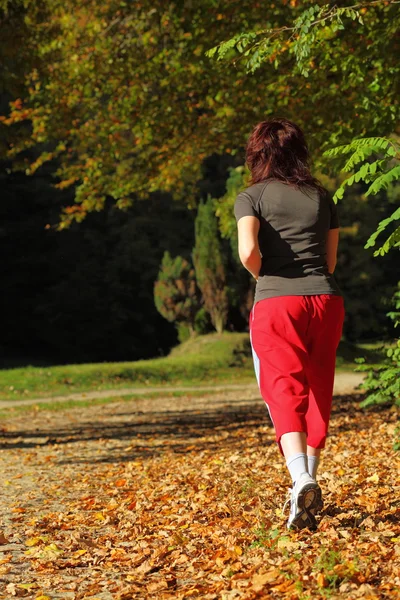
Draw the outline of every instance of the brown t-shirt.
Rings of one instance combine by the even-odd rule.
[[[321,197],[316,189],[307,187],[300,190],[278,180],[270,179],[252,186],[237,195],[234,208],[235,216],[237,221],[244,216],[256,216],[260,221],[260,228],[258,236],[259,245],[262,256],[262,264],[256,288],[255,301],[278,296],[327,294],[342,295],[332,274],[329,273],[326,258],[326,239],[328,230],[339,227],[337,208],[331,197]]]

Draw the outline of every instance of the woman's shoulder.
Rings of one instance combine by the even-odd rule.
[[[256,201],[258,200],[265,189],[271,184],[277,182],[279,183],[279,180],[269,178],[269,179],[253,184],[239,192],[239,195],[242,194],[246,195],[252,199]]]

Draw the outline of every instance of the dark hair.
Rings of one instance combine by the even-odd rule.
[[[284,118],[271,118],[271,119],[258,123],[254,128],[248,140],[246,151],[246,161],[251,173],[251,184],[262,182],[273,177],[297,188],[308,186],[318,190],[323,197],[327,191],[318,180],[312,176],[309,166],[309,152],[303,131],[294,123]]]

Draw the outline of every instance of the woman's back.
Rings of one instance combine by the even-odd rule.
[[[297,188],[276,179],[269,180],[254,184],[238,195],[235,204],[235,214],[237,219],[243,216],[256,216],[260,222],[260,228],[258,236],[259,247],[263,258],[256,291],[255,301],[278,296],[287,295],[341,294],[333,276],[329,273],[326,258],[326,239],[328,230],[338,227],[336,206],[329,197],[322,197],[318,191],[310,187]]]

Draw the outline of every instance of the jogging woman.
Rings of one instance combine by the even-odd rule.
[[[316,528],[315,514],[322,507],[321,490],[315,479],[320,455],[325,445],[331,409],[336,353],[341,336],[344,314],[343,298],[333,276],[336,260],[339,235],[339,226],[336,206],[324,188],[312,175],[309,168],[309,154],[303,131],[288,119],[276,118],[256,124],[247,144],[246,161],[251,173],[251,185],[236,197],[235,214],[238,224],[239,254],[242,264],[257,280],[254,303],[250,316],[250,332],[256,376],[262,397],[266,404],[274,427],[279,448],[284,457],[293,482],[290,499],[291,505],[288,528]]]

